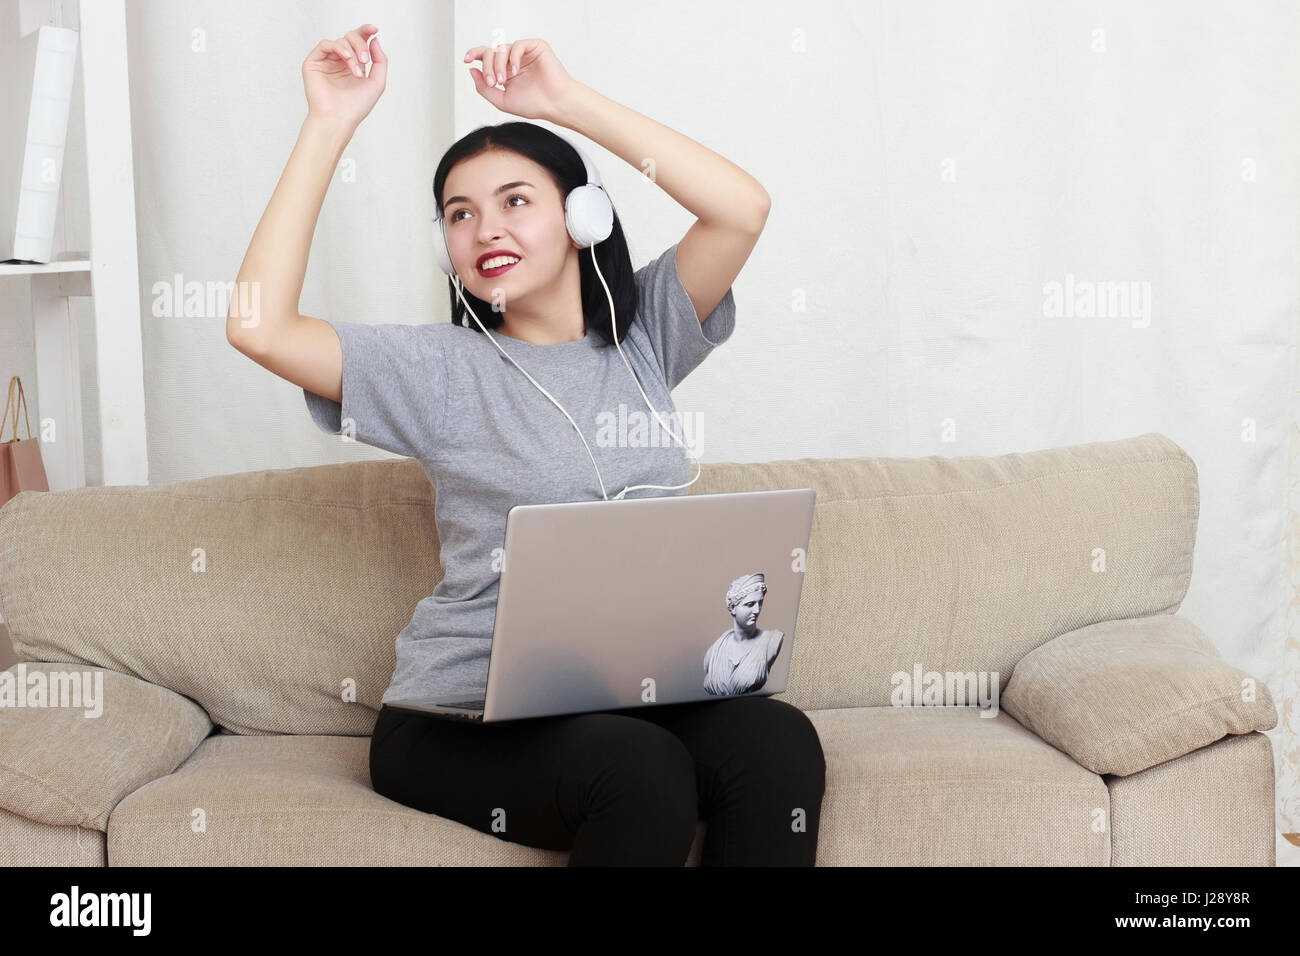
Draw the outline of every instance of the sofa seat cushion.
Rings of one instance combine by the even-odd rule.
[[[36,821],[4,809],[0,809],[0,867],[106,867],[106,834],[100,830],[78,826],[53,825]]]
[[[209,737],[178,770],[135,791],[118,804],[108,822],[108,857],[110,866],[339,865],[357,866],[440,865],[532,866],[567,864],[568,852],[538,849],[512,843],[453,821],[407,807],[374,792],[368,772],[369,737],[306,735],[247,736],[222,734]],[[704,826],[700,827],[688,863],[698,864]]]
[[[821,739],[827,765],[817,865],[1110,865],[1109,798],[1105,782],[1021,726],[1004,712],[962,707],[866,707],[807,711]]]
[[[976,708],[876,707],[809,711],[827,757],[827,789],[822,806],[818,865],[1108,865],[1110,849],[1108,792],[1103,781],[1002,714],[989,718]],[[563,865],[568,853],[525,847],[392,801],[373,791],[368,772],[369,738],[330,736],[221,736],[209,737],[178,770],[135,791],[118,804],[108,822],[108,860],[116,865]],[[702,824],[687,864],[697,864],[705,828]]]

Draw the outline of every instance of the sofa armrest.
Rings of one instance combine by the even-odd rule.
[[[191,754],[214,727],[206,711],[186,696],[129,675],[78,663],[55,662],[19,663],[0,673],[0,807],[32,820],[55,825],[75,825],[105,831],[109,815],[120,800],[146,783],[170,773]]]
[[[1001,707],[1015,720],[1096,774],[1129,775],[1184,755],[1230,735],[1270,730],[1279,720],[1267,686],[1225,662],[1214,644],[1190,621],[1176,615],[1158,614],[1147,617],[1101,622],[1062,634],[1025,655],[1016,665],[1001,698]]]

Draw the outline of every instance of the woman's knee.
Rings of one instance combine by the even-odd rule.
[[[568,768],[569,781],[579,783],[587,810],[592,810],[618,803],[647,822],[657,821],[660,826],[687,833],[693,838],[698,818],[698,796],[693,758],[681,740],[667,730],[650,722],[623,715],[598,713],[585,715],[582,745],[572,756],[580,765]]]
[[[651,722],[624,715],[599,713],[583,716],[582,745],[573,765],[562,768],[561,779],[568,782],[560,794],[569,828],[574,835],[574,851],[569,865],[601,865],[633,863],[639,865],[682,865],[689,854],[698,825],[698,799],[693,756],[672,732]]]
[[[399,711],[383,710],[372,733],[368,750],[368,766],[372,789],[381,796],[426,812],[432,812],[432,802],[427,785],[427,776],[414,769],[425,762],[418,758],[416,746],[420,738],[420,718]]]
[[[725,703],[735,705],[728,716],[734,718],[730,723],[731,747],[749,768],[768,767],[774,775],[787,779],[796,779],[804,786],[812,786],[818,795],[824,794],[826,763],[820,738],[812,721],[804,711],[786,701],[771,697],[732,698]]]
[[[368,766],[372,789],[380,795],[398,802],[407,803],[412,798],[403,790],[401,783],[410,775],[402,772],[404,763],[391,733],[371,735],[368,758]]]

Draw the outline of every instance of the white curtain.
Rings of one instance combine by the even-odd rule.
[[[461,56],[472,45],[531,36],[546,38],[574,78],[718,151],[753,174],[774,198],[767,230],[737,283],[738,332],[674,394],[679,406],[703,417],[706,460],[854,456],[992,455],[1162,431],[1196,459],[1202,500],[1193,582],[1181,612],[1208,633],[1229,661],[1266,681],[1282,715],[1274,740],[1280,832],[1300,831],[1300,717],[1295,704],[1300,663],[1300,403],[1295,376],[1298,254],[1297,7],[1286,0],[1186,0],[1079,2],[665,0],[651,5],[588,0],[297,2],[131,0],[128,10],[141,289],[146,304],[156,281],[231,281],[288,156],[305,110],[299,66],[316,41],[373,21],[391,60],[388,89],[350,144],[320,215],[300,307],[306,313],[358,323],[446,320],[446,283],[430,258],[431,178],[442,151],[473,126],[510,120],[476,95]],[[224,339],[224,315],[155,317],[145,305],[144,337],[151,480],[158,482],[383,454],[323,436],[309,420],[300,392],[232,350]],[[591,145],[640,265],[682,236],[694,217],[617,156]],[[1055,292],[1101,291],[1098,310],[1052,308]],[[1279,863],[1296,862],[1300,851],[1279,839]],[[18,357],[0,372],[34,374]]]

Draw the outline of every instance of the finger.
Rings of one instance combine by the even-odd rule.
[[[370,68],[370,76],[380,70],[384,70],[379,81],[383,82],[389,68],[389,57],[380,45],[380,39],[377,34],[370,37],[370,60],[373,64]]]
[[[309,62],[317,62],[329,60],[335,58],[337,52],[334,45],[336,41],[326,39],[322,39],[313,49],[308,58]]]
[[[485,81],[490,87],[495,85],[497,81],[494,69],[496,54],[496,47],[484,47],[481,58],[483,66],[482,69]]]
[[[503,84],[507,78],[507,62],[512,44],[499,44],[494,51],[493,60],[493,79],[496,84]]]
[[[492,87],[487,84],[483,74],[480,70],[470,67],[470,72],[473,77],[477,91],[494,106],[500,107],[500,102],[501,92]]]
[[[465,55],[463,63],[471,63],[481,58],[482,53],[486,50],[486,47],[481,46],[477,46],[471,48]]]
[[[369,55],[367,47],[367,42],[358,30],[347,31],[343,39],[350,45],[357,57],[359,63],[364,64],[369,62]]]
[[[339,58],[344,61],[354,75],[359,77],[363,75],[360,67],[356,61],[356,56],[351,46],[345,40],[341,40],[332,41],[332,45]]]
[[[386,83],[386,75],[388,60],[386,53],[381,46],[377,34],[372,36],[369,42],[370,54],[372,58],[372,65],[369,78],[374,79],[383,87]]]
[[[508,76],[511,77],[517,75],[522,61],[525,55],[530,50],[530,41],[526,40],[521,40],[512,45],[508,59]]]

